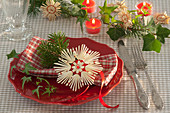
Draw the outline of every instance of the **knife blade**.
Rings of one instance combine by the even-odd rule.
[[[136,70],[136,69],[132,61],[132,59],[125,46],[123,41],[121,39],[118,43],[119,53],[120,57],[123,61],[126,69],[128,73],[131,77],[133,81],[136,92],[137,99],[141,107],[143,107],[145,109],[149,109],[150,104],[149,99],[146,93],[142,87],[142,86],[139,81],[137,77],[138,76]]]

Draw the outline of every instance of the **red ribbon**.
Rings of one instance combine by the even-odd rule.
[[[119,104],[113,107],[106,104],[102,98],[102,93],[101,93],[103,88],[105,79],[104,74],[101,70],[100,74],[102,79],[100,80],[102,81],[99,94],[99,100],[102,105],[107,108],[118,108],[119,106]],[[71,99],[79,98],[77,97],[79,97],[85,93],[89,88],[89,86],[87,86],[85,90],[81,93],[75,97]],[[66,101],[62,101],[60,102],[64,102]],[[68,100],[67,99],[67,101],[68,101]]]
[[[89,88],[89,85],[88,85],[85,90],[78,95],[73,98],[69,98],[71,99],[64,101],[66,100],[60,101],[59,100],[60,103],[65,102],[71,100],[73,100],[79,97],[85,93]]]
[[[75,97],[76,98],[80,97],[82,95],[89,89],[89,84],[84,91],[82,93]]]
[[[102,92],[101,94],[102,90],[102,87],[103,89],[105,79],[104,74],[101,70],[100,74],[102,79],[102,82],[99,94],[99,98],[100,102],[104,107],[109,108],[118,108],[119,106],[119,104],[113,107],[106,104],[102,98]]]

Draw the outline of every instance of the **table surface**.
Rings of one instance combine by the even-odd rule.
[[[143,52],[144,56],[147,61],[148,65],[148,71],[158,91],[163,99],[164,103],[164,108],[161,110],[157,110],[154,105],[151,99],[151,94],[148,82],[143,72],[138,70],[139,78],[151,101],[150,110],[145,110],[140,107],[136,98],[135,91],[133,84],[130,78],[127,74],[124,68],[124,76],[120,84],[109,93],[104,99],[106,103],[113,106],[118,104],[121,106],[117,109],[107,109],[101,105],[98,99],[79,106],[73,106],[51,105],[45,105],[23,97],[14,90],[14,88],[8,80],[7,76],[9,69],[9,65],[11,60],[7,60],[6,54],[10,53],[11,50],[14,49],[19,53],[23,51],[29,42],[31,40],[29,39],[25,41],[16,42],[10,41],[6,39],[2,36],[0,36],[0,113],[77,113],[109,113],[107,112],[124,113],[166,113],[170,112],[170,39],[166,39],[166,44],[162,45],[162,49],[160,53],[152,52]],[[75,18],[68,19],[64,18],[59,18],[55,21],[51,22],[46,19],[42,18],[41,14],[36,17],[27,18],[27,23],[32,26],[33,36],[38,36],[47,39],[47,35],[51,33],[61,31],[65,33],[69,37],[88,37],[86,34],[82,34],[80,30],[80,26],[76,22]],[[117,42],[113,42],[106,33],[107,27],[103,25],[102,30],[100,35],[96,37],[89,37],[90,38],[98,42],[104,43],[113,48],[118,52]],[[153,13],[167,11],[167,14],[170,15],[170,10],[169,6],[170,4],[170,0],[152,0],[153,6]],[[5,21],[4,15],[0,7],[0,32],[2,32]],[[131,9],[135,9],[135,5],[138,0],[127,0],[126,5]],[[96,4],[102,5],[104,0],[96,0]],[[127,46],[130,51],[130,42],[127,41]],[[166,25],[166,27],[170,28],[170,25]]]

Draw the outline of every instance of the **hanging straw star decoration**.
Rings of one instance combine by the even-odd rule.
[[[130,14],[127,10],[122,10],[118,13],[118,17],[123,23],[123,28],[127,30],[128,27],[132,27],[131,15]]]
[[[103,68],[98,60],[100,53],[96,51],[89,50],[89,48],[83,44],[82,45],[72,49],[67,49],[62,51],[61,56],[61,57],[57,63],[53,63],[56,65],[54,67],[57,73],[58,72],[59,74],[57,80],[58,83],[64,84],[74,91],[76,91],[85,85],[93,85],[94,83],[95,78],[98,73],[102,71]]]
[[[156,24],[160,24],[158,23],[163,24],[169,24],[170,17],[168,16],[166,12],[162,13],[158,13],[154,15],[154,20]]]
[[[109,5],[106,6],[110,7],[119,6],[113,11],[118,13],[119,11],[120,13],[120,11],[128,8],[125,4],[125,0],[121,1],[120,3],[120,1],[116,1],[115,5],[114,3],[107,4]]]
[[[47,0],[46,3],[47,4],[42,4],[44,5],[39,8],[41,9],[43,13],[43,17],[47,17],[50,21],[54,21],[56,18],[56,16],[60,16],[61,12],[60,8],[61,9],[60,3],[58,2],[54,2],[54,0]]]

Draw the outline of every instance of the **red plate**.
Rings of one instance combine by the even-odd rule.
[[[14,58],[14,59],[10,64],[10,69],[8,74],[8,78],[9,80],[12,84],[17,92],[23,96],[44,104],[51,104],[68,105],[70,106],[75,105],[79,105],[93,100],[98,98],[99,96],[100,86],[96,86],[94,85],[89,87],[89,88],[83,95],[79,96],[78,95],[82,93],[86,88],[86,87],[81,88],[81,89],[76,92],[74,92],[67,87],[63,85],[59,84],[57,84],[56,79],[47,79],[52,86],[57,87],[57,91],[49,96],[48,94],[42,95],[43,91],[40,91],[40,98],[37,97],[37,94],[32,94],[32,90],[36,89],[37,87],[35,83],[36,79],[36,77],[32,77],[32,82],[25,83],[24,90],[22,90],[22,82],[21,78],[24,76],[26,76],[25,74],[20,72],[15,69],[13,69],[12,74],[12,76],[10,76],[10,71],[12,66],[16,65],[18,61],[18,59]],[[102,55],[112,54],[116,54],[116,52],[111,48],[105,44],[102,44],[88,38],[67,38],[70,40],[69,45],[69,47],[76,47],[79,45],[84,44],[89,48],[94,51],[98,51]],[[102,92],[102,96],[106,96],[111,90],[119,84],[123,75],[123,62],[118,56],[118,66],[116,74],[114,76],[108,85],[103,87]],[[47,85],[45,84],[40,84],[43,85]]]

